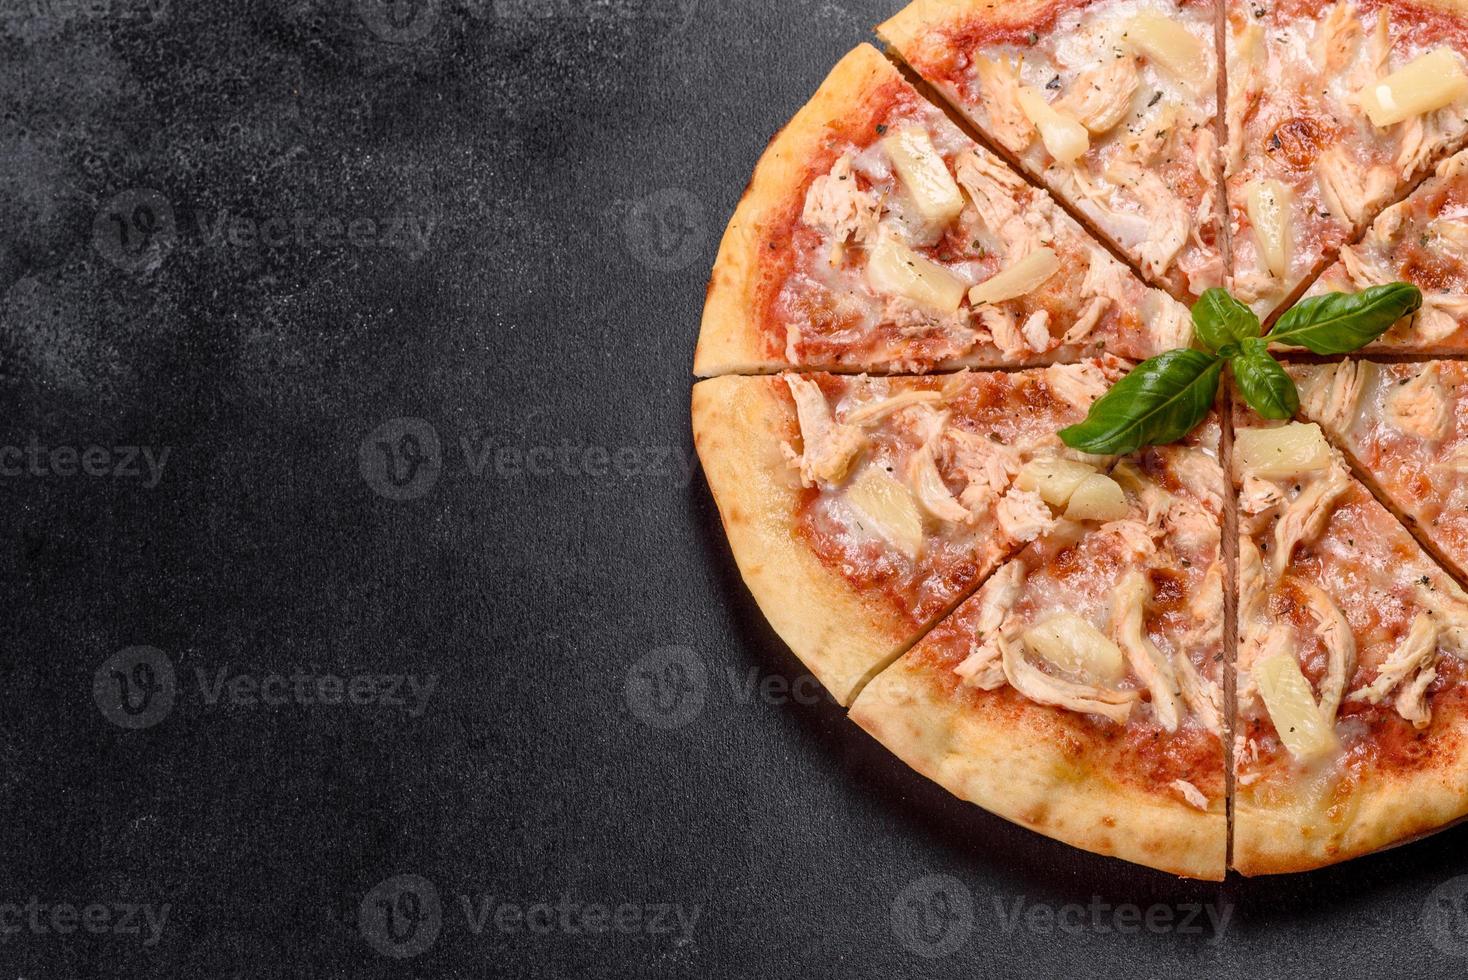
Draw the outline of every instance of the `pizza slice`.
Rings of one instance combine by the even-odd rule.
[[[1468,74],[1464,70],[1464,7],[1449,0],[1341,0],[1324,8],[1291,0],[1227,0],[1227,78],[1225,170],[1233,243],[1232,292],[1263,316],[1275,309],[1306,279],[1367,228],[1372,219],[1445,156],[1463,146],[1468,132]]]
[[[1192,328],[1187,311],[1164,293],[1143,284],[1048,197],[962,133],[944,113],[922,97],[876,49],[864,44],[848,54],[766,150],[725,234],[712,275],[695,358],[695,373],[703,376],[791,369],[920,373],[936,368],[1040,365],[1106,353],[1138,359],[1190,343]]]
[[[1249,875],[1305,870],[1352,858],[1428,833],[1468,813],[1468,597],[1348,469],[1314,422],[1271,425],[1241,410],[1233,458],[1240,503],[1238,638],[1236,673],[1234,867]]]
[[[1113,503],[1099,479],[1081,493],[1102,459],[1075,454],[1060,443],[1056,431],[1083,418],[1091,402],[1125,371],[1126,364],[1111,358],[1023,371],[894,378],[821,374],[717,378],[698,383],[693,390],[693,431],[697,450],[741,573],[768,621],[817,678],[842,704],[1012,553],[1052,527],[1068,505],[1081,514]],[[1074,503],[1056,493],[1061,488],[1082,494]]]
[[[1468,151],[1463,151],[1441,162],[1432,176],[1404,200],[1380,213],[1360,242],[1339,248],[1340,259],[1326,270],[1305,294],[1309,297],[1331,292],[1353,292],[1386,283],[1405,282],[1418,286],[1423,296],[1423,308],[1415,315],[1405,318],[1365,349],[1371,351],[1453,354],[1468,354]]]
[[[1415,524],[1430,543],[1460,575],[1468,568],[1468,362],[1436,361],[1413,363],[1378,363],[1362,360],[1320,365],[1290,365],[1287,369],[1299,387],[1303,416],[1320,424],[1330,439],[1345,450],[1399,513]]]
[[[1099,521],[1062,521],[993,574],[980,590],[863,690],[852,707],[852,718],[909,765],[956,794],[1020,825],[1086,849],[1191,877],[1220,880],[1225,874],[1227,837],[1225,758],[1224,563],[1220,550],[1226,481],[1219,459],[1220,422],[1214,414],[1182,444],[1143,450],[1117,461],[1108,478],[1119,505]]]
[[[1182,297],[1224,283],[1217,116],[1216,5],[1210,0],[1036,0],[917,0],[878,28],[878,34],[1016,164],[1086,218],[1153,280]]]

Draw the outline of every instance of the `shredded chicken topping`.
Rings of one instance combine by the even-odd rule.
[[[859,427],[836,422],[817,382],[787,373],[784,378],[795,402],[804,451],[798,454],[786,446],[787,456],[799,471],[802,483],[807,487],[838,482],[846,475],[852,461],[867,442]]]

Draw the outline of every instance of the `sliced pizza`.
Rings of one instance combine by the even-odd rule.
[[[848,54],[766,150],[725,234],[709,285],[694,370],[701,376],[795,369],[846,372],[921,372],[939,368],[1037,365],[1078,359],[1104,352],[1139,359],[1189,343],[1192,329],[1187,309],[1134,276],[1048,197],[962,133],[944,113],[921,96],[879,52],[865,44]]]
[[[1078,420],[1126,367],[1114,358],[1024,371],[897,378],[820,374],[717,378],[693,387],[694,441],[742,576],[774,629],[842,704],[1013,552],[1054,526],[1065,502],[1035,475],[1035,465],[1054,465],[1058,482],[1096,472],[1097,458],[1073,453],[1060,443],[1055,431]]]
[[[1224,283],[1217,115],[1216,5],[1210,0],[917,0],[878,28],[879,35],[1019,166],[1087,219],[1152,279],[1184,297]]]
[[[1432,176],[1404,200],[1380,213],[1359,243],[1340,247],[1340,260],[1328,268],[1307,291],[1306,297],[1333,292],[1353,292],[1390,282],[1405,282],[1418,286],[1423,296],[1422,310],[1398,323],[1365,350],[1439,354],[1468,354],[1468,151],[1463,151],[1441,162]]]
[[[1227,836],[1225,751],[1224,564],[1220,548],[1227,483],[1219,458],[1219,420],[1213,415],[1183,444],[1143,450],[1119,460],[1106,476],[1064,476],[1064,486],[1074,485],[1069,507],[1084,493],[1109,502],[1056,525],[992,575],[979,591],[864,689],[853,705],[851,717],[908,764],[954,793],[1011,821],[1083,848],[1183,875],[1215,880],[1225,877]],[[1059,482],[1046,470],[1035,479]]]
[[[1367,228],[1377,213],[1468,138],[1468,73],[1463,69],[1468,8],[1453,0],[1341,0],[1325,7],[1293,0],[1227,0],[1227,78],[1225,171],[1233,237],[1232,291],[1263,316],[1276,308],[1306,279]]]
[[[1457,361],[1431,361],[1419,363],[1379,363],[1357,360],[1331,364],[1288,366],[1299,389],[1303,416],[1321,425],[1331,441],[1344,448],[1399,513],[1417,525],[1422,534],[1460,575],[1468,566],[1468,363]]]
[[[1236,669],[1234,867],[1249,875],[1306,870],[1354,857],[1426,834],[1468,813],[1468,597],[1359,481],[1315,423],[1267,424],[1245,410],[1239,413],[1232,459],[1240,503],[1238,638]]]

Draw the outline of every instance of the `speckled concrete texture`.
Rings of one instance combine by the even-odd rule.
[[[764,144],[889,4],[680,0],[5,0],[0,22],[0,517],[5,530],[0,745],[0,973],[11,976],[948,977],[1458,975],[1468,953],[1464,831],[1319,874],[1282,881],[1183,883],[1044,840],[958,802],[887,755],[811,684],[746,597],[692,453],[687,416],[695,329],[716,242]]]

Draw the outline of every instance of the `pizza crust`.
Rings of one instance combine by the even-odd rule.
[[[1016,824],[1089,851],[1191,878],[1223,880],[1226,868],[1227,823],[1223,796],[1209,800],[1208,811],[1107,778],[1106,772],[1086,765],[1086,746],[1059,722],[1055,710],[1012,696],[1012,710],[985,712],[964,704],[932,676],[933,669],[909,654],[869,683],[851,708],[851,718],[904,762],[954,794]]]
[[[904,650],[929,624],[914,624],[900,609],[880,596],[861,592],[822,564],[798,537],[795,521],[802,489],[781,453],[781,442],[799,444],[799,432],[789,400],[782,395],[784,384],[778,377],[747,378],[723,377],[697,383],[693,390],[692,415],[695,446],[718,507],[734,558],[747,585],[772,627],[840,704],[847,705],[868,679]]]
[[[832,128],[846,121],[885,86],[903,81],[895,67],[872,46],[864,43],[846,55],[832,70],[812,98],[769,143],[723,237],[710,279],[694,361],[694,373],[699,376],[768,373],[791,366],[780,351],[773,350],[760,322],[761,290],[768,287],[761,276],[761,258],[770,253],[767,243],[772,232],[798,217],[812,173],[810,161],[823,151]],[[834,369],[837,365],[801,364],[803,370]]]
[[[969,26],[996,28],[1028,26],[1043,18],[1058,6],[1056,0],[1009,0],[1000,4],[990,0],[913,0],[908,6],[876,28],[878,37],[901,53],[904,60],[921,72],[945,67],[953,54],[948,34]]]
[[[1387,849],[1436,832],[1468,816],[1468,718],[1437,712],[1428,739],[1447,742],[1449,748],[1428,767],[1399,774],[1376,769],[1344,798],[1328,797],[1324,805],[1270,803],[1266,808],[1255,802],[1248,787],[1239,787],[1235,804],[1233,868],[1248,876],[1308,871]]]

